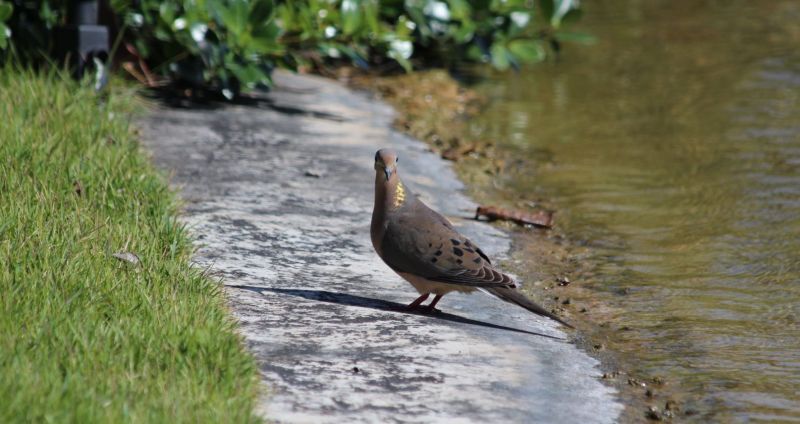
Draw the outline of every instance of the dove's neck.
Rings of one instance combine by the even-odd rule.
[[[408,190],[402,182],[396,172],[387,180],[382,172],[377,172],[375,183],[375,200],[371,224],[371,232],[374,245],[381,240],[385,231],[386,219],[386,214],[401,207],[414,197]],[[379,249],[378,245],[375,249]]]
[[[376,173],[375,194],[375,201],[376,211],[380,205],[383,210],[393,210],[402,207],[412,196],[405,185],[402,182],[396,171],[391,177],[387,180],[382,173]]]

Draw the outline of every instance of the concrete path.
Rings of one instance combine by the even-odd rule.
[[[263,401],[263,412],[271,421],[296,423],[355,422],[493,422],[603,423],[615,421],[621,409],[612,389],[600,383],[597,362],[563,339],[567,336],[549,321],[485,295],[449,295],[439,304],[444,313],[433,317],[403,312],[402,307],[418,294],[380,261],[369,243],[369,226],[373,194],[373,160],[376,149],[387,146],[399,149],[401,175],[425,202],[452,218],[453,223],[492,256],[501,257],[510,246],[507,237],[493,227],[465,219],[476,205],[459,193],[461,186],[448,166],[421,143],[390,130],[392,109],[326,79],[278,74],[276,90],[252,105],[186,109],[166,108],[157,110],[141,123],[146,144],[158,165],[170,172],[186,203],[185,218],[201,247],[195,260],[221,274],[235,315],[248,344],[260,362],[261,373],[268,392]]]

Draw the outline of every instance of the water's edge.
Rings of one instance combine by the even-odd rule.
[[[556,210],[556,227],[546,230],[520,227],[514,224],[498,221],[492,225],[509,235],[511,242],[507,257],[502,262],[504,268],[520,277],[523,282],[523,290],[538,303],[569,320],[580,330],[572,340],[579,348],[601,362],[602,382],[616,390],[625,407],[619,419],[623,422],[640,422],[642,418],[665,419],[675,416],[687,399],[681,395],[681,389],[660,376],[655,379],[631,372],[632,358],[622,357],[606,346],[616,331],[605,320],[614,314],[613,306],[594,296],[591,288],[582,284],[581,277],[590,272],[590,264],[582,260],[586,251],[558,226],[558,211]],[[442,71],[434,70],[396,77],[383,77],[372,75],[359,75],[352,79],[343,78],[352,87],[391,104],[395,111],[394,128],[425,141],[431,150],[442,156],[453,156],[457,160],[449,161],[459,179],[466,182],[464,192],[483,205],[500,205],[522,211],[554,210],[548,199],[537,199],[536,204],[512,204],[492,191],[493,179],[506,177],[498,170],[498,163],[509,159],[497,156],[491,145],[470,138],[463,124],[478,114],[486,100]]]

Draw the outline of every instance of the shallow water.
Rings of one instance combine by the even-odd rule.
[[[800,421],[800,1],[666,1],[605,0],[585,3],[584,21],[576,27],[599,37],[598,43],[589,47],[567,45],[559,62],[535,66],[514,74],[493,75],[474,87],[490,99],[488,107],[469,125],[473,137],[495,142],[507,157],[518,158],[507,164],[500,190],[511,196],[548,198],[558,210],[558,222],[567,235],[590,245],[588,259],[598,270],[588,283],[623,312],[613,319],[630,330],[616,333],[617,348],[634,358],[637,372],[665,376],[693,396],[699,418],[737,421],[770,419]]]

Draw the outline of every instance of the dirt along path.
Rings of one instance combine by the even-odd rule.
[[[483,294],[468,295],[450,294],[439,305],[443,313],[431,316],[404,312],[402,306],[417,297],[416,292],[380,261],[370,245],[369,226],[373,197],[373,156],[377,148],[391,146],[399,150],[402,177],[424,201],[444,214],[494,258],[502,258],[509,247],[508,237],[494,227],[468,219],[476,205],[459,192],[462,186],[446,163],[428,151],[424,144],[391,130],[392,109],[327,79],[278,73],[275,90],[253,104],[187,108],[159,107],[140,123],[146,144],[158,166],[169,172],[185,203],[184,218],[200,246],[195,260],[220,276],[247,344],[257,358],[266,389],[261,410],[273,422],[587,422],[614,422],[622,409],[613,390],[601,383],[597,361],[575,347],[556,324]]]

